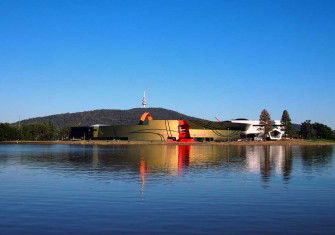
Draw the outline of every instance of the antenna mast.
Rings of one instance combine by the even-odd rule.
[[[143,108],[146,108],[147,104],[146,91],[144,91],[144,95],[142,101]]]

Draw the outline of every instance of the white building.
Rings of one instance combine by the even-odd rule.
[[[259,120],[238,119],[234,119],[229,121],[232,123],[242,124],[246,125],[246,127],[244,131],[242,131],[243,135],[247,138],[252,138],[256,140],[264,137],[264,125],[261,124]],[[272,129],[267,137],[271,139],[272,140],[278,140],[282,138],[285,132],[284,126],[282,124],[280,120],[273,120],[272,123]]]

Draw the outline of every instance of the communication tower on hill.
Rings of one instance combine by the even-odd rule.
[[[146,92],[144,90],[144,95],[142,101],[143,108],[146,108],[147,104]]]

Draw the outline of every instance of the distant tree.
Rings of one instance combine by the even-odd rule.
[[[22,125],[18,126],[6,123],[0,123],[0,141],[23,140],[33,140],[37,141],[50,140],[63,139],[68,137],[69,133],[69,128],[58,129],[53,123],[49,122],[39,123]]]
[[[319,139],[327,139],[332,140],[330,139],[335,139],[334,133],[333,132],[331,128],[326,125],[319,123],[317,123],[317,122],[313,124],[313,129],[315,130],[316,134],[316,138]]]
[[[43,141],[44,140],[53,140],[57,139],[57,136],[58,130],[55,126],[55,125],[50,122],[45,122],[47,123],[36,123],[34,124],[22,125],[21,131],[22,129],[22,139],[25,140]]]
[[[58,131],[58,139],[62,140],[67,139],[69,138],[70,132],[70,127],[62,127],[64,128],[60,128]]]
[[[301,123],[301,127],[300,132],[301,137],[305,139],[312,139],[316,138],[316,131],[313,127],[313,123],[312,125],[311,120],[306,120],[305,122]]]
[[[260,116],[260,124],[264,126],[264,135],[263,139],[266,140],[266,138],[271,130],[272,130],[272,124],[271,117],[269,113],[266,109],[263,109]]]
[[[18,128],[16,126],[6,123],[0,123],[0,141],[4,141],[17,140],[20,138],[20,134]]]
[[[290,116],[287,110],[284,110],[282,115],[281,120],[282,125],[284,125],[285,131],[285,136],[287,136],[291,137],[293,134],[293,130]]]
[[[335,135],[333,130],[329,127],[327,125],[315,122],[316,123],[311,123],[311,121],[309,120],[307,120],[301,124],[300,134],[302,138],[307,139],[326,139],[331,140],[335,139]]]

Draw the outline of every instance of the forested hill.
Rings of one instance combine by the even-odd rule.
[[[96,124],[117,125],[133,125],[138,124],[139,120],[141,116],[144,112],[150,112],[155,120],[176,120],[180,119],[185,120],[200,120],[200,119],[182,114],[175,111],[162,108],[133,108],[135,109],[123,110],[118,110],[106,109],[72,113],[58,114],[49,116],[33,118],[24,120],[21,121],[21,124],[27,124],[47,122],[51,122],[58,127],[77,126],[88,126]]]

